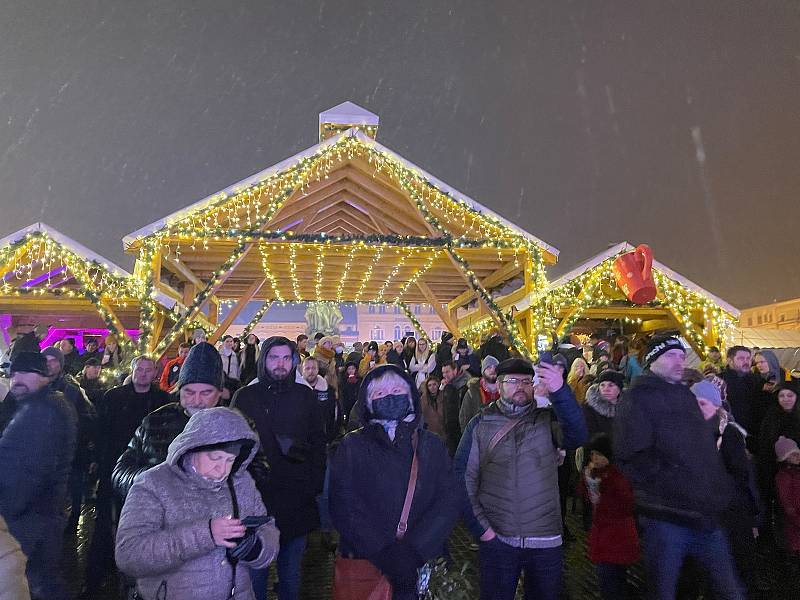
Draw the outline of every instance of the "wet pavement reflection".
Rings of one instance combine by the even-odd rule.
[[[564,598],[573,600],[596,599],[600,598],[593,566],[586,557],[586,537],[580,524],[580,514],[570,513],[567,520],[569,528],[575,535],[576,539],[565,546],[565,557]],[[761,549],[759,555],[753,559],[761,565],[761,589],[749,596],[757,600],[800,599],[800,581],[796,573],[773,548]],[[333,553],[325,547],[320,535],[316,533],[310,536],[308,548],[303,561],[303,583],[301,594],[302,600],[328,600],[330,596],[333,571]],[[93,531],[95,510],[94,506],[84,504],[77,531],[66,534],[64,564],[73,597],[77,598],[80,593]],[[450,539],[449,548],[455,566],[460,569],[466,562],[470,565],[465,573],[477,590],[477,552],[472,540],[463,527],[457,526]],[[101,589],[95,593],[84,597],[93,600],[119,600],[125,598],[119,590],[119,584],[113,574],[109,574]],[[645,598],[643,570],[639,564],[630,569],[628,577],[629,595],[631,599]],[[270,580],[275,581],[274,568]],[[691,597],[683,595],[679,598]]]

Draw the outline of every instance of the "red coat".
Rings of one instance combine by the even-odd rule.
[[[792,553],[800,553],[800,467],[785,465],[779,469],[775,481],[778,497],[785,516],[784,525],[784,535],[787,547]]]
[[[613,464],[605,470],[600,485],[600,500],[594,507],[592,524],[588,541],[589,558],[591,562],[627,565],[636,563],[639,559],[639,543],[634,514],[634,496],[631,484]],[[590,503],[584,479],[582,477],[579,488],[587,503]]]

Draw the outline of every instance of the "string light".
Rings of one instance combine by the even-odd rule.
[[[299,287],[299,283],[296,271],[297,270],[296,257],[297,249],[295,245],[289,245],[289,268],[291,284],[296,301],[300,302],[303,301]]]
[[[248,323],[242,332],[240,339],[245,340],[260,321],[272,305],[272,301],[266,300],[259,308]]]
[[[259,246],[262,264],[262,269],[266,278],[269,282],[272,289],[272,292],[277,301],[282,303],[284,300],[279,289],[277,280],[275,276],[271,271],[268,264],[268,255],[265,246],[262,242]]]
[[[379,263],[384,251],[384,247],[379,247],[374,254],[372,262],[368,267],[363,275],[361,283],[354,297],[354,302],[358,303],[371,277],[374,267]]]

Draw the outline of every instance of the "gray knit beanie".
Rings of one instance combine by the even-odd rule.
[[[487,355],[481,362],[481,373],[485,372],[487,368],[494,366],[496,368],[499,364],[498,359],[491,355]]]

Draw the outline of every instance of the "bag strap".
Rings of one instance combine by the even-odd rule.
[[[408,485],[399,523],[396,530],[396,540],[402,540],[408,528],[408,520],[418,477],[418,456],[417,452],[418,438],[418,432],[416,429],[412,435],[412,445],[413,455]]]
[[[493,436],[488,443],[487,454],[491,453],[501,440],[523,420],[522,417],[511,420],[510,418]]]

